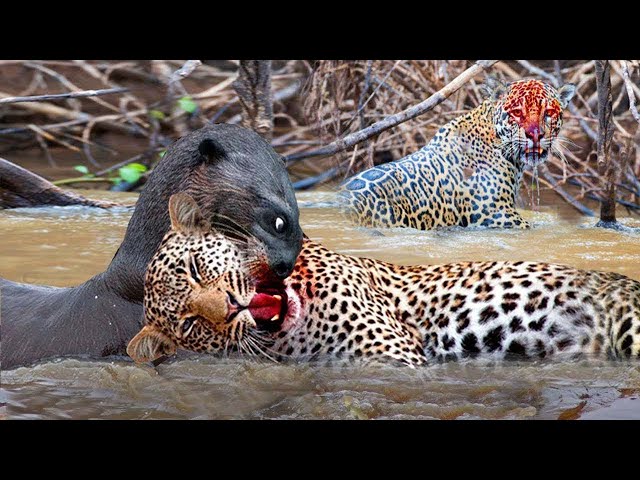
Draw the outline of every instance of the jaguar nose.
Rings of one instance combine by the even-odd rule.
[[[536,144],[539,142],[540,136],[540,131],[538,127],[533,127],[528,129],[527,130],[527,135],[529,139],[534,143],[532,144]]]

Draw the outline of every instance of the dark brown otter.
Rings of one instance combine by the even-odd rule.
[[[263,138],[254,132],[237,126],[221,124],[207,126],[180,139],[172,145],[152,173],[138,201],[122,243],[106,271],[77,287],[61,288],[20,284],[0,278],[0,368],[6,369],[60,356],[81,356],[96,357],[124,354],[128,342],[142,327],[143,280],[147,265],[169,227],[168,202],[171,195],[180,191],[188,191],[212,222],[236,223],[248,230],[265,245],[273,276],[285,278],[293,268],[302,243],[302,233],[299,223],[299,213],[294,192],[282,159]]]

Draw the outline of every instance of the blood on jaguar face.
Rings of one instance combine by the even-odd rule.
[[[497,93],[499,97],[496,106],[496,132],[507,155],[528,165],[534,167],[547,160],[550,153],[558,152],[556,142],[562,122],[562,114],[575,92],[575,85],[567,84],[558,89],[538,80],[521,80],[501,87]]]

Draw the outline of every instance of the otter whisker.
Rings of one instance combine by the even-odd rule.
[[[211,225],[214,230],[222,234],[231,241],[235,242],[237,244],[247,244],[251,237],[247,237],[244,233],[236,230],[225,224],[215,222],[211,222]]]
[[[213,218],[221,218],[229,222],[229,226],[235,227],[239,232],[243,232],[248,237],[255,238],[255,236],[248,230],[243,226],[233,219],[225,215],[220,213],[216,213]]]

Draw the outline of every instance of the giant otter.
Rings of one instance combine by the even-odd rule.
[[[226,223],[228,231],[246,229],[258,238],[266,249],[271,271],[274,277],[284,278],[292,271],[302,243],[302,234],[295,195],[282,158],[255,132],[237,126],[221,124],[207,126],[180,139],[171,146],[150,176],[133,212],[123,241],[107,269],[78,287],[60,288],[21,284],[0,278],[0,367],[6,369],[60,356],[86,356],[95,357],[124,354],[128,342],[142,327],[143,280],[147,265],[169,228],[168,201],[171,195],[180,191],[189,191],[208,219],[217,224]]]

